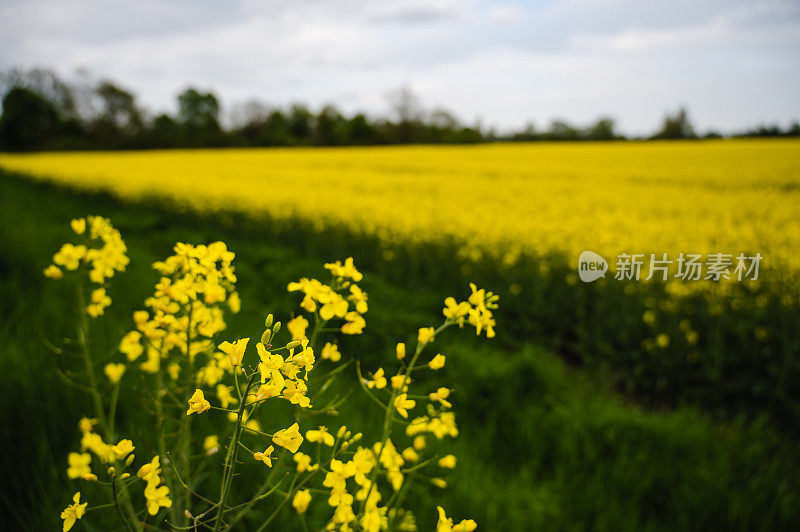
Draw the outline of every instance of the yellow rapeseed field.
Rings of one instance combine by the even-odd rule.
[[[266,213],[279,219],[297,215],[323,226],[342,222],[356,230],[377,235],[388,242],[426,240],[447,235],[464,241],[467,254],[498,253],[512,263],[520,252],[565,251],[572,261],[585,248],[613,257],[620,252],[716,253],[761,252],[765,266],[782,264],[800,268],[800,140],[723,140],[688,142],[569,143],[498,144],[469,146],[439,146],[271,149],[185,150],[136,152],[0,154],[0,167],[80,188],[105,190],[131,200],[154,194],[200,210],[236,209],[250,213]]]

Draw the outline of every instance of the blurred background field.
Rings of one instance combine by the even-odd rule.
[[[105,192],[124,201],[153,201],[168,210],[214,216],[234,231],[250,225],[294,247],[304,247],[324,256],[352,255],[373,270],[402,285],[435,284],[451,292],[474,280],[504,294],[504,324],[510,344],[535,340],[572,361],[606,371],[614,386],[652,407],[693,405],[726,415],[767,416],[786,430],[797,432],[800,422],[800,339],[796,333],[800,295],[797,251],[800,245],[800,140],[732,140],[693,142],[518,144],[318,149],[206,150],[14,154],[0,154],[0,167],[80,190]],[[613,271],[618,253],[667,254],[674,260],[680,252],[763,255],[759,280],[688,281],[672,278],[667,282],[617,281],[611,276],[589,285],[577,281],[577,255],[588,249],[607,257]]]
[[[797,276],[791,251],[797,248],[798,149],[796,141],[728,141],[691,144],[433,147],[276,151],[176,151],[139,153],[0,155],[1,276],[2,420],[13,440],[29,443],[3,455],[3,509],[9,524],[42,530],[56,526],[58,513],[76,486],[63,478],[67,452],[76,445],[75,420],[86,412],[87,398],[64,387],[53,370],[53,356],[40,337],[56,342],[70,333],[71,309],[64,287],[43,278],[40,272],[66,235],[68,219],[91,213],[109,217],[122,232],[134,261],[111,290],[114,304],[99,343],[111,353],[156,279],[150,263],[167,255],[176,240],[197,243],[224,240],[235,253],[244,310],[228,324],[233,337],[257,327],[267,312],[289,315],[295,302],[284,289],[290,280],[317,273],[324,261],[353,255],[364,273],[371,308],[364,337],[342,346],[363,359],[379,361],[392,354],[380,351],[440,314],[441,301],[473,280],[502,294],[497,339],[481,346],[465,337],[444,340],[439,348],[454,358],[446,377],[455,383],[460,436],[453,451],[461,458],[448,490],[420,492],[410,502],[421,524],[436,520],[425,512],[441,503],[455,513],[474,516],[485,530],[571,529],[629,530],[720,529],[793,529],[800,518],[800,481],[797,442],[800,413]],[[681,292],[666,284],[607,280],[587,285],[576,280],[576,251],[604,234],[594,251],[671,251],[690,241],[693,251],[760,251],[766,258],[759,283],[700,284],[700,288]],[[642,231],[619,230],[614,223],[628,224],[605,190],[626,193]],[[366,404],[357,402],[341,421],[370,415]],[[672,194],[689,180],[696,189],[681,202]],[[120,410],[122,425],[134,427],[137,414]],[[599,213],[584,237],[580,231],[583,217]],[[507,174],[519,193],[511,196],[501,190]],[[561,220],[564,236],[559,246],[558,226],[547,225],[550,214]],[[516,225],[515,240],[496,230]],[[625,169],[613,165],[627,149]],[[679,164],[685,177],[669,182]],[[671,339],[666,346],[654,341],[662,334]],[[333,203],[354,207],[337,211]],[[730,213],[741,206],[746,216]]]

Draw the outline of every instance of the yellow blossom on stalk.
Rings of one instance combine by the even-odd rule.
[[[74,525],[76,521],[82,518],[85,513],[88,503],[80,503],[80,492],[76,492],[73,497],[73,503],[63,510],[60,517],[63,521],[63,532],[68,532]]]
[[[324,345],[324,346],[321,352],[322,359],[330,360],[333,362],[338,362],[341,358],[341,353],[340,353],[337,345],[329,342]]]
[[[232,343],[227,341],[221,343],[218,347],[222,352],[228,355],[231,365],[236,366],[240,366],[244,355],[244,353],[250,338],[243,338]]]
[[[71,452],[68,456],[68,461],[67,476],[71,479],[75,479],[83,477],[91,473],[90,462],[91,464],[91,455],[88,453],[79,453]]]
[[[160,456],[156,455],[150,462],[140,467],[136,475],[141,479],[147,481],[152,478],[156,478],[160,475],[161,471],[160,462]]]
[[[76,234],[80,235],[84,233],[86,228],[86,219],[82,218],[77,219],[73,219],[70,223],[71,227]]]
[[[444,509],[439,505],[437,509],[439,517],[437,523],[436,532],[473,532],[477,527],[477,523],[473,520],[463,520],[455,526],[453,523],[453,519],[447,517]]]
[[[260,461],[267,465],[267,467],[272,467],[272,456],[271,456],[274,451],[274,448],[271,444],[265,451],[261,452],[255,452],[253,455],[255,460]]]
[[[431,484],[441,489],[445,489],[448,485],[446,481],[441,478],[435,477],[430,479]]]
[[[78,425],[79,429],[82,433],[92,432],[95,425],[97,425],[98,421],[97,419],[84,417],[80,420]]]
[[[54,279],[59,279],[63,278],[63,273],[61,269],[54,265],[49,265],[44,271],[44,275],[49,278]]]
[[[474,283],[469,283],[472,293],[468,299],[468,303],[473,306],[469,311],[468,323],[476,327],[476,334],[480,334],[485,329],[487,338],[493,338],[495,335],[494,328],[495,322],[491,310],[498,308],[497,302],[499,297],[491,292],[483,289],[478,289]]]
[[[306,433],[306,440],[312,443],[322,443],[325,445],[332,447],[335,443],[335,439],[333,435],[328,432],[326,427],[320,425],[319,430],[308,430]]]
[[[289,361],[294,364],[299,368],[301,368],[305,371],[304,379],[307,379],[308,373],[313,367],[316,360],[314,353],[313,348],[308,345],[309,341],[304,338],[301,342],[302,350],[298,353],[294,355],[294,348],[290,349]]]
[[[344,318],[348,321],[341,328],[341,333],[352,335],[361,334],[366,324],[366,322],[362,316],[357,312],[348,312]]]
[[[447,400],[450,394],[450,389],[443,387],[441,387],[436,390],[438,391],[428,394],[431,401],[440,403],[447,408],[451,408],[452,404]]]
[[[307,392],[307,386],[303,380],[290,380],[286,382],[286,386],[283,391],[283,397],[287,400],[304,408],[311,408],[310,399],[305,395]]]
[[[351,461],[346,463],[336,459],[332,459],[329,466],[330,470],[323,481],[323,486],[331,488],[331,491],[328,502],[330,506],[337,507],[351,504],[353,500],[352,495],[346,492],[346,479],[354,475],[355,471]]]
[[[111,383],[115,384],[119,382],[126,369],[125,364],[119,363],[110,363],[105,365],[104,370],[105,375],[106,375]]]
[[[423,345],[432,341],[433,341],[435,334],[435,329],[432,327],[425,328],[420,328],[418,332],[418,343]]]
[[[156,515],[161,507],[168,508],[172,507],[172,502],[169,496],[169,488],[165,485],[159,487],[160,479],[157,477],[151,477],[147,482],[144,492],[144,494],[146,501],[147,510],[150,515]]]
[[[62,278],[62,273],[58,266],[70,271],[78,270],[82,262],[89,267],[88,277],[91,281],[98,284],[104,283],[106,279],[113,277],[116,271],[123,271],[130,260],[126,256],[126,247],[119,233],[110,223],[107,219],[96,216],[71,220],[71,228],[79,235],[86,233],[88,223],[89,230],[86,236],[89,246],[83,244],[77,245],[65,243],[53,257],[53,266],[44,271],[47,276],[53,278]],[[102,308],[95,306],[91,310],[97,313],[92,316],[102,314]]]
[[[237,314],[240,312],[241,306],[241,300],[239,294],[236,292],[232,292],[228,298],[227,303],[232,313]]]
[[[81,450],[90,450],[104,462],[109,462],[113,461],[115,457],[112,446],[105,443],[100,435],[92,432],[84,432],[81,439]]]
[[[443,468],[452,469],[456,467],[457,459],[454,455],[449,454],[438,460],[438,465]]]
[[[204,438],[203,448],[207,455],[211,455],[216,453],[219,449],[219,441],[217,435],[209,435]]]
[[[135,448],[132,441],[129,439],[123,439],[114,446],[113,445],[113,450],[115,455],[118,460],[122,460],[130,454]]]
[[[365,532],[380,532],[382,521],[380,511],[374,506],[366,510],[359,523]],[[373,493],[377,493],[375,490]]]
[[[292,502],[292,506],[294,507],[298,514],[303,514],[306,512],[310,502],[312,498],[309,490],[305,489],[297,492],[294,497]]]
[[[367,293],[362,290],[359,286],[354,284],[349,286],[350,293],[349,300],[354,303],[356,312],[361,314],[365,314],[368,310],[368,297]]]
[[[298,316],[291,320],[287,324],[287,328],[291,335],[293,340],[301,340],[306,338],[306,331],[310,323],[302,316]]]
[[[80,265],[80,261],[86,256],[87,248],[83,245],[76,246],[66,242],[54,256],[53,261],[55,265],[63,267],[64,269],[72,271],[77,270]]]
[[[433,370],[439,370],[445,366],[446,358],[443,354],[437,354],[428,364],[429,368]]]
[[[407,410],[415,407],[416,401],[408,399],[407,394],[403,393],[396,397],[393,404],[395,408],[398,412],[403,418],[408,418],[408,414]]]
[[[471,307],[468,302],[463,302],[457,303],[454,297],[447,297],[445,300],[445,307],[443,310],[443,315],[449,320],[456,322],[460,326],[462,327]]]
[[[401,454],[404,460],[408,462],[416,462],[419,458],[418,454],[414,448],[410,447],[403,450]]]
[[[396,348],[396,359],[401,360],[406,357],[406,347],[405,343],[397,343]]]
[[[347,314],[349,304],[342,296],[331,290],[322,297],[320,302],[324,303],[319,311],[321,320],[328,321],[335,317],[342,318]]]
[[[211,405],[205,398],[202,390],[197,389],[187,403],[189,403],[189,408],[187,411],[187,415],[191,415],[193,413],[198,413],[198,414],[210,409]]]
[[[351,279],[356,282],[360,282],[363,278],[363,275],[355,268],[353,259],[352,257],[348,257],[343,265],[340,260],[333,263],[327,263],[323,266],[332,273],[333,276],[342,278]]]
[[[411,381],[410,377],[403,374],[399,374],[394,376],[390,378],[392,388],[399,390],[406,391]]]
[[[295,423],[288,428],[277,431],[273,436],[272,441],[276,444],[286,448],[292,453],[296,453],[303,440],[303,436],[299,433],[299,424]]]
[[[142,334],[138,331],[130,331],[121,339],[119,350],[126,356],[129,361],[134,361],[143,353],[144,349],[141,344]]]
[[[168,376],[174,381],[178,380],[180,373],[180,365],[174,362],[168,365],[166,369]]]
[[[311,457],[300,452],[296,452],[293,457],[294,460],[297,464],[296,468],[299,473],[302,473],[308,471],[315,471],[319,468],[318,464],[311,465]]]
[[[239,400],[232,395],[232,387],[222,384],[218,384],[216,388],[216,392],[217,396],[220,401],[222,407],[227,408],[232,403],[237,403]]]
[[[379,368],[373,375],[373,379],[366,383],[371,390],[372,388],[381,389],[385,388],[387,384],[387,380],[384,374],[383,368]]]
[[[111,299],[107,294],[105,288],[99,288],[92,291],[90,297],[90,303],[87,307],[87,313],[92,317],[97,317],[104,314],[104,309],[111,305]]]
[[[416,418],[412,420],[406,428],[406,434],[409,436],[416,436],[423,433],[430,432],[438,439],[442,439],[446,436],[454,437],[458,437],[458,430],[455,421],[455,414],[452,412],[444,412],[436,413],[429,409],[429,415]]]
[[[416,450],[420,451],[424,449],[426,447],[427,443],[424,436],[420,435],[419,435],[414,438],[413,442],[413,446]]]

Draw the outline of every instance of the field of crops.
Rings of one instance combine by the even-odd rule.
[[[188,150],[135,152],[0,154],[0,168],[80,190],[103,191],[126,201],[153,200],[171,209],[219,216],[220,224],[258,227],[291,243],[324,253],[356,255],[372,268],[409,283],[435,281],[454,288],[467,280],[482,280],[506,296],[507,339],[535,339],[572,359],[613,370],[618,386],[656,404],[700,404],[711,409],[760,415],[766,409],[790,426],[800,419],[800,367],[793,362],[798,341],[793,331],[800,306],[797,273],[800,269],[800,141],[792,140],[722,140],[690,142],[518,144],[316,149]],[[731,265],[732,282],[674,279],[668,282],[614,281],[611,276],[589,285],[577,282],[577,257],[584,249],[598,252],[608,260],[613,273],[618,253],[666,254],[674,261],[680,253],[762,255],[759,280],[737,281]],[[741,367],[750,372],[743,381]]]
[[[571,262],[586,248],[612,258],[619,253],[679,252],[710,253],[761,252],[770,264],[800,268],[800,218],[800,141],[725,140],[689,143],[624,143],[497,145],[461,147],[426,147],[165,151],[130,153],[51,153],[31,155],[0,155],[0,167],[91,190],[106,190],[125,199],[135,200],[147,196],[165,197],[199,211],[235,210],[250,213],[266,213],[278,220],[298,216],[322,228],[333,223],[345,223],[351,230],[379,236],[386,245],[451,238],[464,245],[464,254],[487,252],[501,255],[512,265],[521,253],[565,252]]]
[[[453,516],[476,518],[481,530],[580,529],[619,530],[709,528],[790,530],[800,516],[796,439],[800,436],[800,258],[800,141],[729,140],[688,142],[531,144],[469,146],[0,154],[0,327],[1,423],[17,427],[14,437],[27,444],[3,457],[3,509],[17,526],[50,529],[76,489],[96,505],[101,487],[65,478],[66,456],[80,445],[75,424],[92,404],[70,380],[83,370],[66,355],[74,348],[74,291],[66,279],[46,279],[42,274],[63,242],[83,238],[83,215],[107,216],[124,237],[131,262],[90,306],[103,315],[92,323],[103,401],[112,399],[120,424],[105,428],[104,438],[130,437],[137,445],[137,464],[159,453],[149,429],[151,380],[186,373],[180,337],[195,338],[203,365],[196,380],[218,411],[222,394],[208,381],[225,378],[234,391],[240,385],[203,338],[232,339],[254,336],[246,360],[258,361],[253,348],[269,311],[282,320],[308,315],[280,331],[280,343],[321,333],[314,371],[337,379],[322,385],[323,407],[305,412],[296,394],[258,413],[267,433],[290,424],[364,427],[364,441],[376,442],[374,463],[382,463],[380,420],[398,424],[391,438],[403,442],[408,490],[393,488],[388,464],[381,506],[401,502],[416,516],[417,530],[432,530],[438,504]],[[230,429],[191,396],[193,442],[182,441],[186,404],[169,398],[194,392],[191,376],[188,383],[159,381],[178,417],[163,434],[179,448],[177,471],[191,467],[198,475],[194,491],[178,499],[180,475],[163,479],[172,507],[151,492],[156,516],[188,525],[182,509],[226,510],[225,501],[247,501],[269,467],[296,480],[276,487],[278,497],[245,509],[240,527],[291,530],[325,529],[349,503],[334,479],[303,493],[318,507],[304,514],[309,501],[296,498],[301,469],[274,438],[279,458],[272,464],[257,431],[242,437],[235,489],[209,490],[225,479],[231,463],[208,449],[200,437]],[[407,392],[393,380],[379,392],[376,367],[405,366],[396,342],[425,347],[424,326],[441,322],[444,297],[469,295],[469,281],[499,293],[495,337],[488,339],[478,317],[436,340],[433,351],[447,354],[447,366],[426,377],[415,375],[414,386],[450,386],[460,437],[413,449],[396,406],[428,410],[441,399]],[[612,275],[589,284],[578,280],[577,256],[586,249],[605,255],[613,272],[618,253],[759,253],[764,257],[758,281],[615,280]],[[219,280],[222,295],[199,300],[157,323],[154,315],[174,305],[183,292],[165,289],[163,277],[179,277],[160,261],[174,252],[176,264],[202,256],[204,248],[173,248],[176,241],[196,245],[222,240],[235,255],[235,288],[224,253],[220,272],[206,272],[206,261],[191,267]],[[346,318],[358,332],[362,312],[367,323],[362,336],[315,324],[330,293],[294,281],[328,275],[322,263],[353,256],[364,279],[344,267],[329,285],[358,307],[359,291],[349,292],[350,279],[369,293],[369,309]],[[160,364],[125,341],[144,302],[155,321],[135,325],[152,342],[162,342],[155,329],[166,327],[174,347]],[[457,466],[432,479],[410,464],[427,452],[458,456]],[[331,479],[335,455],[358,462],[336,439],[327,462],[323,434],[317,448],[302,447]],[[378,531],[379,505],[355,501],[357,529]],[[111,501],[86,518],[87,526],[114,527],[117,517]],[[164,524],[123,506],[119,511],[133,523]],[[342,352],[341,372],[322,345],[330,339]],[[223,316],[226,321],[194,323],[192,314]],[[205,277],[186,292],[210,293]],[[57,261],[68,275],[70,247]],[[340,480],[351,484],[368,485],[351,472]],[[398,512],[388,522],[405,531]],[[366,369],[358,378],[350,356]],[[262,342],[273,337],[269,320]],[[211,530],[211,517],[197,516]],[[313,373],[307,387],[320,386]]]

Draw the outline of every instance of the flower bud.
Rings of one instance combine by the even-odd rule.
[[[109,467],[107,471],[110,476],[115,476],[115,469],[112,465],[111,467]]]
[[[127,472],[122,475],[121,474],[121,479],[124,480],[125,480],[131,476],[129,472],[128,474]]]
[[[275,324],[272,328],[273,333],[277,333],[280,331],[281,327],[281,322],[277,321]]]
[[[130,466],[133,462],[135,458],[135,456],[134,454],[130,454],[126,460],[125,464],[127,465],[125,466]]]
[[[270,312],[266,318],[265,323],[265,327],[268,329],[270,329],[273,323],[273,316]]]

